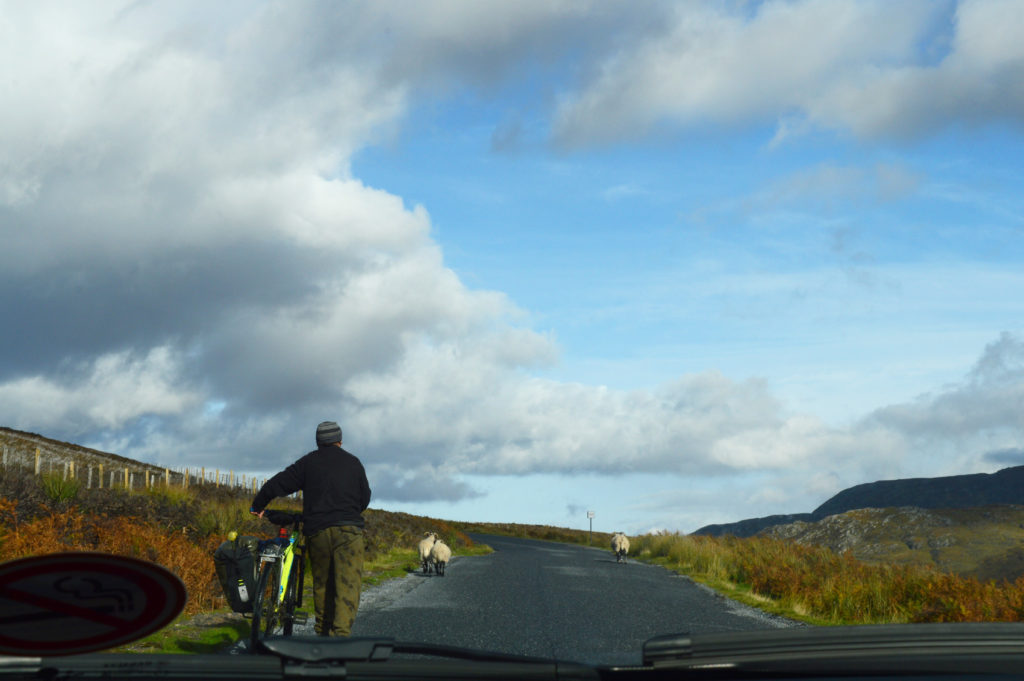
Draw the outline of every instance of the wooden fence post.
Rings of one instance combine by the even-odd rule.
[[[103,465],[99,463],[98,468],[98,489],[103,489]]]
[[[70,476],[72,479],[76,479],[75,466],[75,464],[73,460],[69,462]]]
[[[131,488],[131,479],[129,473],[129,469],[126,467],[124,470],[124,479],[125,489],[130,490]]]
[[[216,469],[215,474],[215,487],[219,487],[220,481],[220,474],[219,469]]]
[[[170,474],[169,469],[165,468],[165,485],[166,487],[170,487]]]
[[[87,489],[91,489],[92,478],[92,474],[93,470],[92,466],[88,466],[87,469]]]
[[[40,448],[36,446],[35,451],[35,475],[39,476],[40,472]]]

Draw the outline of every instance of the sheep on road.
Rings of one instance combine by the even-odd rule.
[[[440,576],[444,576],[446,564],[451,560],[451,549],[442,540],[437,540],[434,544],[431,550],[430,557],[436,573]]]
[[[611,539],[611,548],[616,557],[616,562],[625,562],[629,547],[629,540],[622,532],[616,532]]]
[[[430,572],[431,568],[431,551],[437,539],[437,535],[431,531],[424,534],[424,538],[419,542],[418,549],[423,573],[426,574]]]

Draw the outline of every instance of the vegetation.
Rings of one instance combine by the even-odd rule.
[[[0,560],[71,550],[99,551],[147,559],[169,568],[184,581],[190,598],[183,616],[169,628],[125,649],[178,652],[214,651],[247,635],[248,622],[228,611],[214,573],[211,554],[231,530],[264,537],[272,533],[270,524],[247,513],[251,494],[241,490],[201,484],[185,489],[160,486],[130,492],[122,489],[85,489],[55,473],[39,476],[13,468],[0,470]],[[763,609],[818,624],[978,621],[1018,621],[1024,618],[1024,580],[985,580],[940,571],[933,566],[910,563],[868,563],[850,553],[768,537],[736,538],[658,534],[634,539],[631,556],[671,568],[730,596]],[[435,532],[461,556],[489,552],[489,547],[474,545],[469,532],[607,547],[611,534],[539,525],[455,522],[370,509],[366,513],[364,582],[370,585],[420,569],[416,545],[425,532]],[[298,509],[297,500],[276,500],[274,507]]]
[[[859,624],[925,622],[1018,621],[1024,618],[1024,577],[1015,581],[986,581],[940,572],[928,566],[867,564],[847,553],[839,554],[827,548],[762,537],[742,538],[662,534],[638,537],[633,552],[637,557],[668,567],[751,605],[818,624]]]
[[[215,575],[212,554],[232,529],[243,535],[272,536],[273,525],[248,513],[251,495],[239,489],[198,484],[185,489],[159,486],[131,491],[120,489],[86,489],[56,473],[37,476],[14,466],[0,469],[0,561],[66,551],[95,551],[130,556],[158,563],[174,572],[186,586],[189,598],[182,618],[162,632],[124,648],[128,650],[199,652],[225,646],[248,634],[248,622],[230,614]],[[476,555],[490,550],[487,546],[476,546],[466,534],[447,521],[370,509],[366,511],[364,582],[369,585],[414,571],[420,566],[415,548],[425,532],[436,532],[459,555]],[[272,507],[299,511],[299,501],[279,498]],[[311,580],[306,580],[307,603],[312,604]]]
[[[595,532],[543,525],[520,524],[510,523],[488,523],[451,521],[450,524],[465,532],[516,537],[573,544],[597,546],[603,548],[609,547],[612,533]]]

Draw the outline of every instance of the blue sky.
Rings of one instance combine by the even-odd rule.
[[[596,511],[595,529],[690,531],[707,523],[810,510],[844,487],[876,479],[992,471],[1024,458],[1024,2],[830,2],[748,3],[236,3],[211,8],[199,3],[3,4],[0,54],[9,68],[0,104],[0,309],[19,330],[0,339],[0,424],[160,463],[272,474],[308,449],[317,421],[338,420],[349,448],[366,462],[377,507],[452,518],[585,526],[585,510]]]

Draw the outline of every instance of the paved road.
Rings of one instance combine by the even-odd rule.
[[[385,635],[401,640],[429,642],[595,663],[639,664],[642,641],[657,634],[687,631],[691,633],[731,632],[785,626],[791,623],[723,598],[663,568],[635,562],[617,564],[609,550],[495,536],[471,535],[475,541],[486,543],[496,550],[491,555],[454,559],[444,577],[414,574],[366,594],[351,635],[356,636]]]

